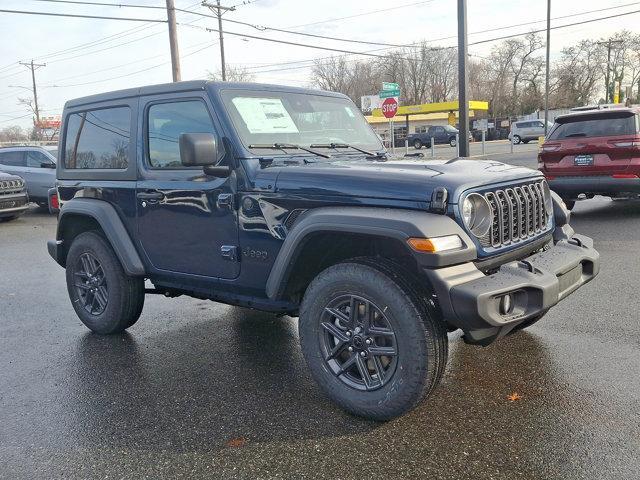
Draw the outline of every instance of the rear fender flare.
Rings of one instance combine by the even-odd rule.
[[[145,276],[145,270],[144,265],[121,219],[113,206],[107,202],[102,200],[82,198],[75,198],[64,203],[60,210],[57,234],[57,239],[64,247],[64,255],[57,260],[64,266],[69,245],[65,245],[64,233],[68,221],[74,216],[84,216],[92,218],[98,223],[121,263],[128,276]]]

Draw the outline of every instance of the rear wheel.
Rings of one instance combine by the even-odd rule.
[[[431,308],[394,266],[378,260],[357,259],[330,267],[319,274],[307,289],[301,306],[299,326],[302,349],[311,373],[321,388],[334,402],[353,414],[377,420],[386,420],[402,414],[411,409],[437,385],[443,373],[447,354],[447,341],[446,330],[435,309]]]
[[[415,149],[421,149],[423,144],[422,143],[419,139],[415,139],[417,140],[414,140],[413,145]]]
[[[143,278],[127,276],[112,248],[103,236],[95,231],[82,233],[76,237],[68,252],[66,266],[66,277],[68,293],[75,311],[82,322],[95,333],[110,334],[122,332],[137,321],[142,311],[145,292]]]

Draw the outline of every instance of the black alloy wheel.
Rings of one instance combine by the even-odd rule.
[[[99,315],[103,313],[107,307],[109,295],[105,274],[102,266],[96,257],[90,253],[86,252],[81,254],[74,273],[75,279],[74,285],[81,305],[85,310],[92,315]]]
[[[379,307],[364,297],[353,295],[341,295],[331,300],[324,309],[321,320],[322,329],[319,330],[321,348],[328,368],[343,383],[358,390],[375,390],[384,386],[387,381],[393,377],[397,364],[398,349],[394,331],[391,324]]]

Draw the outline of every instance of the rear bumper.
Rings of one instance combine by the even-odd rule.
[[[29,207],[29,200],[26,193],[17,193],[19,194],[5,195],[0,196],[0,217],[15,216],[24,213]]]
[[[494,274],[486,275],[472,263],[426,271],[440,301],[440,305],[447,321],[464,331],[466,340],[471,343],[486,345],[512,330],[516,325],[543,313],[596,276],[599,270],[599,256],[590,238],[574,234],[571,239],[558,241],[551,249],[533,255],[525,259],[504,264]],[[506,295],[510,296],[512,307],[508,312],[501,311],[501,301]]]
[[[615,178],[608,176],[592,175],[594,176],[572,176],[548,178],[548,182],[551,189],[555,191],[564,198],[574,198],[581,194],[605,194],[640,193],[640,178]]]

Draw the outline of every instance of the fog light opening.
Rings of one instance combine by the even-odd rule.
[[[512,313],[514,304],[513,294],[509,293],[500,297],[499,306],[499,310],[501,315],[508,315]]]

